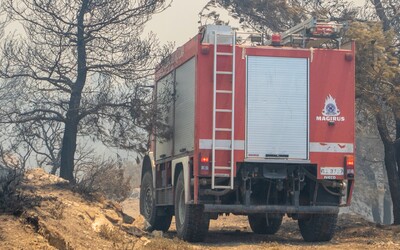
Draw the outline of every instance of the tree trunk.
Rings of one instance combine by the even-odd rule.
[[[371,210],[373,218],[373,221],[376,223],[380,223],[382,222],[379,203],[377,200],[379,197],[374,198],[371,205]]]
[[[50,174],[55,175],[57,171],[60,167],[60,164],[58,163],[53,163],[50,173]]]
[[[397,167],[395,151],[395,147],[392,141],[384,119],[382,114],[378,113],[375,117],[376,118],[378,131],[384,145],[384,159],[385,167],[388,179],[389,188],[392,200],[393,206],[393,216],[395,225],[400,225],[400,180],[397,171]]]
[[[75,183],[74,174],[74,158],[76,146],[79,121],[80,121],[79,113],[83,88],[86,82],[87,72],[85,31],[84,20],[84,16],[88,9],[89,0],[83,0],[80,10],[77,17],[77,78],[75,84],[73,85],[69,102],[69,106],[67,112],[63,138],[61,152],[61,156],[60,177],[70,181],[71,183]]]
[[[371,205],[371,210],[373,218],[373,221],[376,223],[381,223],[382,220],[380,219],[382,218],[380,208],[379,192],[376,193],[379,194],[374,197],[371,197],[371,201],[370,199]],[[369,165],[367,171],[369,172],[366,176],[368,181],[373,182],[373,187],[374,185],[375,190],[379,190],[378,189],[377,179],[375,173],[371,167]]]
[[[76,118],[72,119],[67,116],[67,120],[65,126],[62,144],[61,154],[61,158],[60,177],[64,179],[68,180],[72,183],[75,183],[74,174],[73,176],[74,168],[74,157],[76,149],[77,133],[78,123],[77,125]],[[76,116],[77,115],[71,115]]]
[[[392,204],[390,196],[390,192],[387,190],[385,190],[384,198],[383,203],[383,224],[388,225],[392,223],[392,208],[391,210]]]
[[[395,117],[396,131],[396,138],[394,146],[396,151],[395,152],[396,156],[397,168],[397,174],[400,180],[400,177],[400,140],[400,113],[396,110],[397,111],[393,112]]]
[[[390,22],[386,14],[383,6],[381,0],[373,0],[373,3],[375,7],[376,12],[379,18],[382,22],[383,26],[383,29],[386,33],[386,31],[390,30]]]
[[[396,139],[393,144],[391,139],[384,120],[381,114],[379,114],[375,117],[377,118],[378,130],[381,136],[382,140],[384,144],[385,160],[386,171],[388,176],[389,187],[393,204],[394,224],[399,225],[400,223],[400,168],[399,170],[400,162],[400,145],[399,141],[400,135],[400,114],[396,109],[392,111],[395,117],[396,129]],[[388,31],[391,27],[390,21],[385,11],[381,0],[373,0],[376,12],[379,18],[383,24],[383,31]]]

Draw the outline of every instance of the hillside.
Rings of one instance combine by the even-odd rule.
[[[114,203],[100,197],[85,197],[74,191],[68,183],[58,177],[50,175],[38,168],[27,172],[20,181],[14,183],[17,187],[17,192],[13,199],[7,213],[0,213],[0,249],[181,249],[313,249],[336,249],[340,248],[363,249],[400,249],[400,226],[382,226],[366,221],[359,216],[346,214],[340,216],[336,235],[331,242],[314,244],[304,242],[301,238],[296,222],[286,218],[279,232],[273,236],[258,235],[251,233],[246,216],[222,216],[217,220],[211,222],[209,235],[204,243],[190,244],[176,239],[174,222],[167,234],[159,232],[148,234],[140,229],[144,226],[143,220],[139,215],[137,198],[130,198],[122,204]]]
[[[17,194],[10,203],[15,208],[7,213],[0,214],[0,249],[26,249],[30,248],[51,249],[92,249],[133,248],[139,239],[131,235],[141,236],[145,233],[130,224],[134,219],[123,213],[120,205],[100,198],[94,199],[89,199],[73,191],[66,181],[46,173],[41,169],[35,169],[27,172],[17,185]]]

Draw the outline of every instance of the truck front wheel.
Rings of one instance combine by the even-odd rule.
[[[338,214],[313,214],[308,217],[303,219],[298,219],[298,223],[302,237],[307,242],[311,242],[330,241],[334,234],[337,221]]]
[[[185,200],[184,179],[183,172],[181,172],[178,177],[176,186],[175,191],[175,214],[176,228],[178,237],[186,241],[193,242],[199,242],[204,240],[208,231],[209,225],[210,220],[208,214],[203,212],[204,208],[203,205],[185,204]]]
[[[140,209],[141,213],[149,224],[149,228],[145,229],[149,231],[158,230],[166,232],[169,228],[171,223],[172,218],[172,214],[167,211],[163,211],[162,208],[157,208],[155,200],[152,176],[151,172],[147,171],[142,178],[141,184],[140,195]]]
[[[266,234],[271,235],[276,233],[279,229],[282,223],[282,221],[283,215],[279,214],[268,215],[262,214],[263,215],[257,214],[253,214],[255,215],[248,215],[248,220],[251,228],[254,233],[259,234]]]

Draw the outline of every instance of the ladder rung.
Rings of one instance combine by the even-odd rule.
[[[232,94],[233,93],[232,90],[216,90],[216,93],[223,93]]]
[[[231,132],[233,130],[230,128],[215,128],[215,131],[227,132]]]
[[[218,170],[231,170],[231,167],[229,166],[215,166],[214,168]]]
[[[217,37],[218,36],[233,37],[233,34],[229,33],[216,33]]]
[[[222,56],[233,56],[233,53],[231,52],[218,52],[215,54]]]
[[[215,147],[215,150],[231,150],[231,147]]]
[[[230,176],[230,174],[222,173],[215,173],[214,176],[218,178],[229,178]]]
[[[232,187],[230,186],[214,186],[215,189],[229,189]]]
[[[233,74],[232,73],[232,71],[216,71],[216,74],[229,75]]]
[[[232,112],[232,110],[230,109],[217,109],[214,111],[219,112]]]

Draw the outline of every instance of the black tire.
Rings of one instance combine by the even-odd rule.
[[[336,226],[338,214],[311,214],[308,218],[300,219],[299,218],[298,223],[302,237],[307,242],[316,242],[329,241],[333,238]]]
[[[282,223],[282,221],[283,215],[279,214],[269,215],[268,218],[268,224],[267,221],[267,216],[265,215],[256,214],[252,215],[248,215],[248,220],[251,228],[254,233],[259,234],[265,234],[272,235],[276,233],[279,229]]]
[[[155,201],[153,183],[152,176],[151,172],[147,171],[142,178],[141,182],[140,199],[140,211],[141,213],[149,224],[149,227],[146,228],[147,231],[151,231],[156,230],[166,232],[170,228],[172,218],[172,214],[166,211],[157,211],[157,209]],[[157,215],[161,212],[165,215]]]
[[[185,241],[194,242],[199,242],[204,241],[208,231],[210,219],[208,214],[203,212],[205,206],[201,205],[185,204],[185,198],[184,181],[183,172],[181,172],[177,180],[175,191],[175,216],[176,228],[178,237]]]

